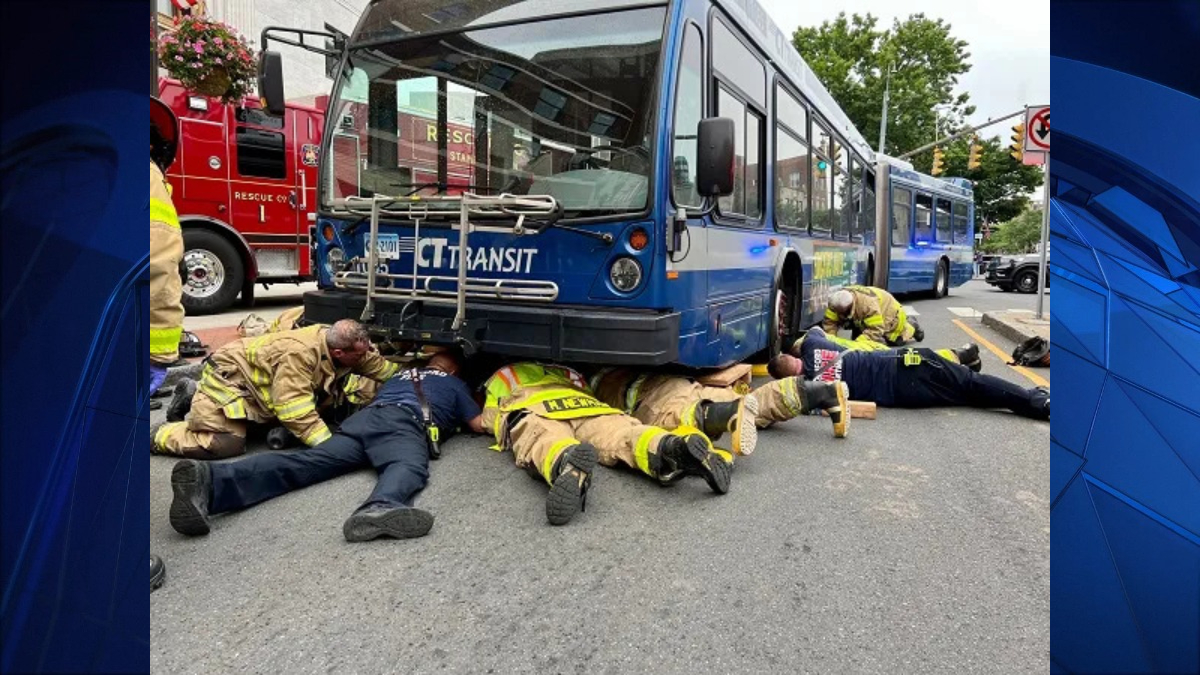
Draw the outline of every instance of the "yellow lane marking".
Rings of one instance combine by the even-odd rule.
[[[964,331],[975,341],[985,347],[1007,364],[1012,354],[1005,354],[1001,349],[985,339],[976,332],[964,324],[962,321],[956,319],[951,321]],[[1024,367],[1020,366],[1008,366],[1031,381],[1038,386],[1050,387],[1050,383],[1046,379]]]

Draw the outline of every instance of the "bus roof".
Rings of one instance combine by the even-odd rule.
[[[941,179],[893,164],[890,174],[892,181],[899,180],[930,191],[943,194],[971,198],[973,194],[970,181],[964,178],[949,178]]]
[[[875,154],[866,141],[814,73],[803,60],[790,40],[769,17],[756,0],[716,0],[717,4],[727,11],[734,19],[760,46],[778,70],[785,74],[800,91],[815,107],[817,112],[828,121],[841,136],[866,160],[873,163]]]

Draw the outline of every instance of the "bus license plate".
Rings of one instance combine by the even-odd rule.
[[[377,254],[380,259],[395,260],[399,259],[399,234],[377,234]]]

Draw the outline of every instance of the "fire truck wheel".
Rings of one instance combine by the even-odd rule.
[[[220,312],[230,307],[241,291],[244,278],[244,266],[240,255],[233,245],[222,236],[212,231],[200,229],[184,229],[184,264],[186,271],[183,287],[183,303],[187,315],[202,315]]]

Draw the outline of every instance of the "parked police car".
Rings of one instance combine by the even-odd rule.
[[[1010,291],[1015,290],[1022,293],[1033,293],[1037,291],[1038,285],[1038,274],[1040,262],[1040,251],[1017,256],[1005,256],[992,261],[988,266],[985,279],[987,283],[1004,291]],[[1048,248],[1046,258],[1049,264],[1051,252]],[[1048,277],[1045,285],[1049,288],[1050,282]]]

